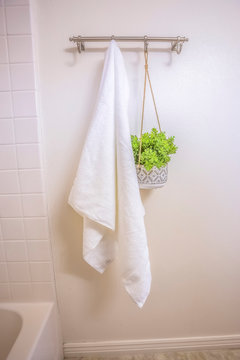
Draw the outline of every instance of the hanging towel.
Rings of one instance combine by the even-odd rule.
[[[137,305],[142,307],[149,293],[151,284],[151,274],[148,249],[144,221],[144,210],[140,195],[135,166],[132,150],[128,119],[128,106],[129,92],[127,76],[122,55],[115,41],[112,40],[106,54],[102,77],[94,116],[91,122],[81,156],[77,174],[69,196],[69,203],[75,211],[84,217],[83,244],[83,256],[86,262],[102,274],[109,263],[113,262],[116,252],[119,254],[123,281],[125,288]]]

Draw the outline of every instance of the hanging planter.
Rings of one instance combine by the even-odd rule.
[[[142,111],[141,129],[140,138],[131,134],[131,139],[139,186],[142,189],[152,189],[164,186],[167,181],[168,175],[168,162],[171,160],[170,155],[176,153],[177,147],[174,143],[174,136],[168,138],[165,133],[161,131],[160,123],[153,92],[148,69],[148,54],[147,43],[145,43],[145,48],[144,52],[145,58],[145,70],[144,89]],[[143,133],[144,108],[145,104],[146,88],[146,82],[148,79],[155,110],[157,120],[159,128],[159,132],[155,127],[149,132]]]
[[[168,172],[168,162],[171,160],[170,155],[176,153],[177,148],[174,142],[174,137],[167,137],[164,132],[161,132],[154,128],[153,128],[151,132],[142,134],[141,138],[132,135],[131,139],[133,151],[136,167],[137,175],[140,188],[147,189],[162,187],[167,182]]]
[[[136,166],[138,182],[141,189],[151,189],[158,188],[164,186],[167,181],[168,175],[168,168],[167,164],[165,167],[157,168],[155,165],[151,170],[147,171],[146,168],[142,165],[138,166]]]

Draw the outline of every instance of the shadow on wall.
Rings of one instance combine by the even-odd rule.
[[[167,53],[169,56],[167,62],[164,64],[167,66],[171,66],[172,62],[172,52],[170,48],[151,48],[151,46],[149,46],[148,52],[151,53]],[[78,51],[76,46],[72,47],[66,48],[63,50],[67,53],[72,54],[72,61],[66,62],[65,64],[69,66],[73,66],[77,63],[78,57],[79,56],[81,55]],[[106,52],[108,48],[107,47],[103,47],[101,48],[87,48],[81,53],[104,53]],[[143,53],[143,47],[141,48],[124,48],[120,47],[120,51],[124,52]]]
[[[116,262],[111,263],[103,275],[99,273],[84,261],[82,252],[83,244],[83,217],[76,213],[67,202],[68,197],[75,174],[66,179],[65,184],[62,186],[67,190],[61,204],[58,208],[59,212],[56,217],[57,221],[56,228],[58,229],[59,253],[61,272],[86,281],[88,285],[88,293],[92,294],[88,298],[88,303],[87,305],[90,313],[95,314],[99,312],[110,304],[114,295],[114,289],[116,289],[116,276],[121,276],[116,274]],[[72,171],[66,171],[66,173],[71,175]]]

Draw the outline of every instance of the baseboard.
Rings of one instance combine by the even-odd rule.
[[[193,337],[183,338],[177,338],[155,339],[108,341],[73,343],[64,343],[64,356],[67,358],[89,354],[89,355],[98,354],[112,355],[137,352],[148,352],[186,350],[220,349],[225,348],[240,348],[240,335],[228,335],[226,336]]]

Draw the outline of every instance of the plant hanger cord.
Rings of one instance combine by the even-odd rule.
[[[153,101],[156,115],[160,133],[162,132],[161,129],[159,118],[156,105],[155,99],[152,87],[149,73],[148,68],[148,45],[146,41],[145,43],[144,51],[145,63],[145,67],[144,86],[143,100],[142,107],[142,114],[141,123],[140,142],[139,152],[138,161],[138,166],[140,166],[141,153],[142,145],[142,137],[143,127],[144,113],[145,107],[146,89],[146,84],[147,78],[149,83],[149,84]]]

